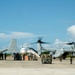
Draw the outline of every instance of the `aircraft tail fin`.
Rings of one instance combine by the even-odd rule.
[[[8,47],[8,52],[13,53],[17,52],[17,44],[16,39],[12,39]]]

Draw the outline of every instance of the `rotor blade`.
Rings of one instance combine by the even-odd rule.
[[[42,44],[51,44],[48,42],[43,42],[41,41]]]
[[[75,44],[75,42],[72,42],[72,44]]]
[[[50,43],[48,42],[44,42],[40,40],[38,40],[37,43],[48,44]]]
[[[33,42],[35,43],[29,43],[32,44],[36,44],[38,42]]]
[[[68,45],[72,45],[74,43],[65,43]]]

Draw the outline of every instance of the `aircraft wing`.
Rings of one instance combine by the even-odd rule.
[[[75,53],[75,50],[71,49],[64,49],[63,52],[66,53],[71,53],[71,52]]]

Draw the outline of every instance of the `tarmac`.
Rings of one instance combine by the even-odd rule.
[[[7,58],[7,60],[0,60],[0,75],[75,75],[75,59],[74,57],[73,62],[71,65],[70,62],[69,58],[65,60],[64,59],[61,63],[59,60],[60,59],[53,59],[52,64],[42,64],[40,60],[40,59],[37,61],[32,61],[18,60],[19,61],[15,60],[14,62],[13,58]]]

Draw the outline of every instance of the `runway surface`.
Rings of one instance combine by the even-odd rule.
[[[75,75],[75,59],[73,59],[73,64],[70,64],[70,60],[68,59],[64,60],[61,62],[60,63],[59,59],[56,59],[52,61],[52,64],[42,64],[40,60],[36,61],[15,61],[12,59],[8,59],[6,60],[0,60],[0,75],[18,75],[16,74],[21,75]]]

